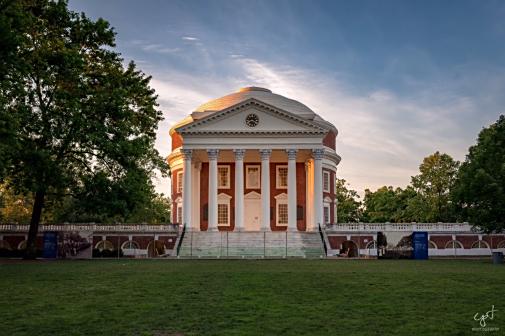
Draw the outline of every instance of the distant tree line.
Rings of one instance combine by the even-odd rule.
[[[406,188],[383,186],[374,191],[366,189],[364,197],[360,202],[358,193],[343,179],[336,179],[336,194],[338,203],[337,222],[389,222],[393,223],[404,222],[460,222],[467,221],[488,231],[502,231],[505,227],[505,118],[502,114],[496,122],[480,132],[476,145],[471,147],[463,163],[456,161],[449,155],[437,152],[425,158],[419,167],[419,174],[411,177],[411,182]]]

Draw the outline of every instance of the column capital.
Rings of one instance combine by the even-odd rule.
[[[322,160],[324,155],[324,149],[322,148],[315,148],[317,149],[312,149],[313,157],[316,160]]]
[[[192,158],[192,150],[190,149],[181,149],[181,152],[184,160],[191,160]]]
[[[288,160],[296,160],[297,151],[299,150],[295,149],[287,149],[286,152],[288,156]]]
[[[238,160],[243,160],[244,158],[245,153],[245,149],[234,149],[233,151],[235,154],[235,159]]]
[[[219,150],[217,149],[208,149],[207,152],[209,161],[210,160],[217,160],[218,154],[219,154]]]
[[[261,160],[269,160],[270,156],[272,152],[272,150],[270,149],[260,149],[259,152],[260,152]]]

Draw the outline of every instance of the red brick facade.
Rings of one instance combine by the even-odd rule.
[[[329,131],[325,137],[323,139],[323,145],[324,145],[334,150],[336,149],[336,135],[333,131]]]

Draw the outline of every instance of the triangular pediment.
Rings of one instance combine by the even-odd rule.
[[[253,98],[221,111],[219,111],[176,129],[181,135],[190,134],[284,134],[319,134],[324,135],[327,131],[319,125],[309,120],[301,118],[295,114],[281,110]],[[247,122],[252,118],[256,123]]]

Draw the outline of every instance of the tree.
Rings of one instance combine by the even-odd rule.
[[[364,212],[363,216],[365,221],[374,223],[379,222],[387,222],[396,223],[403,222],[422,221],[420,214],[418,201],[419,197],[418,193],[410,186],[408,186],[404,189],[398,187],[396,189],[391,186],[383,186],[375,191],[365,190],[364,207]]]
[[[425,212],[423,216],[426,221],[432,221],[436,222],[443,221],[450,221],[454,219],[453,208],[451,204],[450,192],[455,182],[459,166],[459,162],[454,160],[447,154],[442,154],[437,151],[433,154],[425,158],[419,168],[420,174],[412,177],[411,183],[420,196],[419,205],[423,207]]]
[[[137,69],[133,61],[125,67],[119,54],[113,50],[115,32],[104,19],[93,21],[82,15],[68,10],[66,1],[26,0],[22,1],[5,2],[1,4],[0,22],[16,33],[14,39],[18,46],[10,54],[2,54],[6,65],[0,85],[1,121],[9,120],[9,145],[2,137],[2,148],[16,148],[1,154],[8,155],[4,172],[16,190],[33,193],[34,200],[27,243],[26,258],[35,258],[35,241],[45,201],[48,195],[74,195],[74,191],[79,191],[87,181],[99,177],[111,181],[119,181],[130,175],[151,176],[156,168],[166,173],[166,165],[154,147],[155,133],[158,123],[162,119],[160,111],[156,109],[156,95],[149,85],[150,78]]]
[[[362,202],[358,201],[359,197],[358,193],[354,190],[350,189],[349,185],[346,180],[337,178],[335,186],[336,186],[337,213],[337,222],[340,223],[355,222],[359,222],[361,217],[361,203]]]
[[[505,116],[501,115],[497,122],[482,130],[479,134],[476,145],[469,148],[469,152],[459,171],[452,195],[454,201],[459,209],[461,218],[473,223],[489,232],[493,231],[502,232],[505,228]]]

